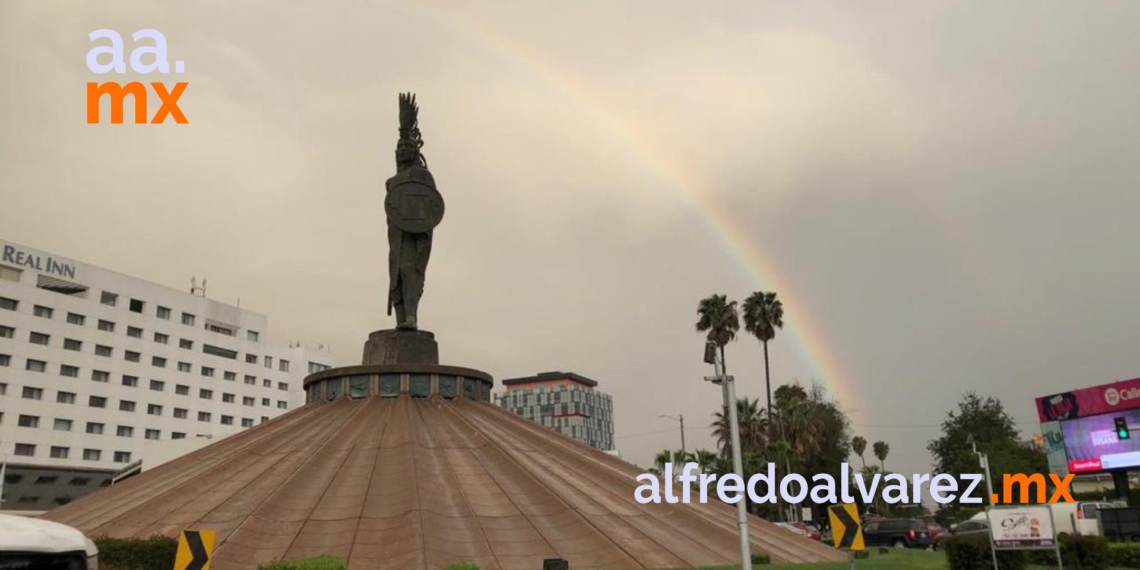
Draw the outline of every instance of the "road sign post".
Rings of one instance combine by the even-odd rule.
[[[841,504],[828,507],[829,520],[832,531],[832,538],[835,548],[847,551],[850,570],[855,570],[855,552],[865,550],[865,544],[856,504]]]

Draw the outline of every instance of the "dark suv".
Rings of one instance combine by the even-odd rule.
[[[888,546],[912,548],[928,548],[932,543],[928,528],[925,522],[915,519],[888,519],[875,522],[868,522],[863,529],[864,538],[866,546]]]

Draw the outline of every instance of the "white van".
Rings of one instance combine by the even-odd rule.
[[[22,568],[72,570],[98,570],[98,551],[94,543],[77,530],[62,524],[24,516],[0,515],[0,568]]]

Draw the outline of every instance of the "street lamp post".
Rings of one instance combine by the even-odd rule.
[[[682,456],[686,456],[687,454],[686,446],[685,442],[684,421],[683,414],[679,415],[679,417],[675,417],[670,415],[663,414],[656,417],[661,418],[666,418],[678,421],[680,425],[681,447]]]
[[[715,343],[709,341],[706,346],[705,361],[714,365],[714,376],[705,378],[705,380],[721,385],[724,404],[728,411],[730,426],[730,440],[732,448],[733,473],[743,481],[747,493],[747,482],[744,478],[742,463],[742,452],[740,446],[739,427],[733,377],[725,374],[723,361],[719,356]],[[742,496],[737,503],[737,523],[740,543],[741,561],[741,570],[752,570],[752,564],[750,550],[750,542],[746,506],[746,502]]]

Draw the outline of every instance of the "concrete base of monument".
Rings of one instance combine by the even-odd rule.
[[[433,333],[421,330],[410,330],[386,329],[371,333],[364,347],[362,364],[367,365],[394,364],[439,364],[438,346]]]

